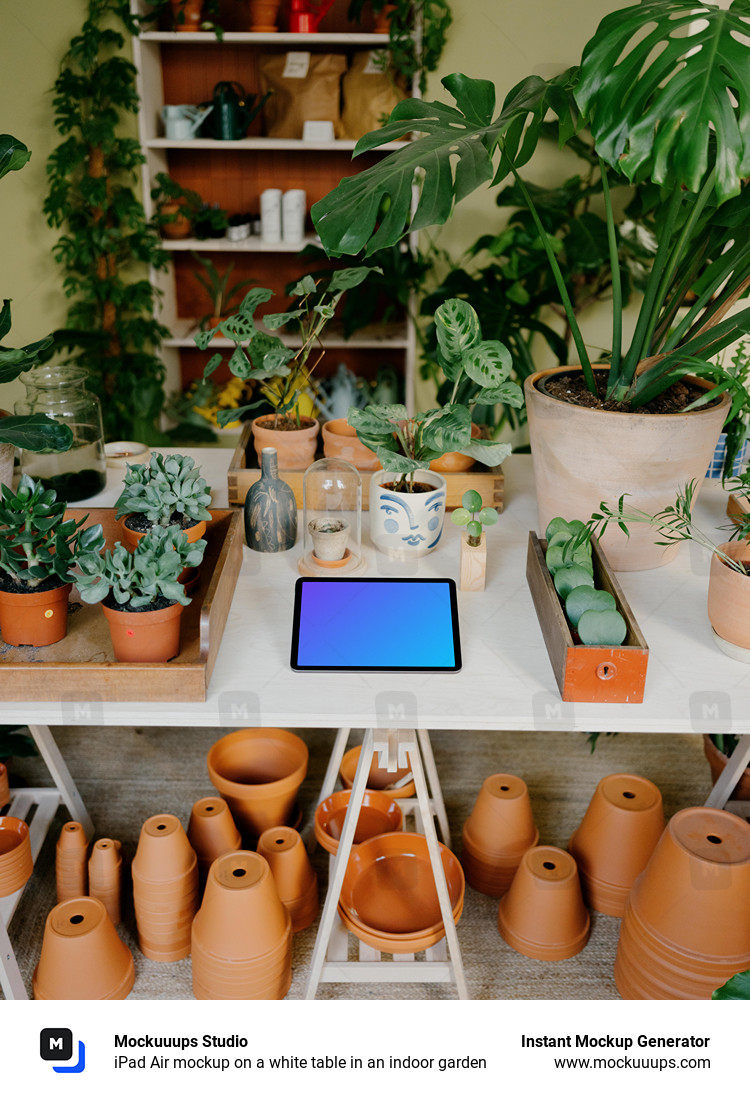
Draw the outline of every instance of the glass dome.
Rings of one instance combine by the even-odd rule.
[[[325,576],[330,577],[363,573],[366,568],[361,545],[362,499],[360,474],[352,464],[340,458],[323,458],[313,463],[305,472],[303,484],[303,555],[299,562],[299,571],[306,576]]]

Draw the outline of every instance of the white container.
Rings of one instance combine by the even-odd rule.
[[[287,243],[302,244],[304,239],[307,200],[305,191],[301,189],[291,189],[283,193],[282,200],[282,225],[283,241]]]
[[[271,244],[280,243],[282,239],[282,190],[274,188],[263,190],[260,197],[261,233],[262,242]]]
[[[441,537],[445,513],[446,481],[438,472],[420,469],[415,472],[414,480],[433,486],[432,491],[418,493],[396,492],[384,486],[398,480],[398,475],[382,470],[373,472],[370,479],[369,514],[370,538],[376,548],[392,558],[408,561],[425,555],[435,548]]]

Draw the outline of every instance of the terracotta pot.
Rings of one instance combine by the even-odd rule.
[[[203,0],[171,0],[174,30],[180,32],[194,32],[199,31],[203,17]]]
[[[16,593],[0,591],[0,632],[3,641],[10,645],[46,646],[59,641],[66,636],[67,628],[68,599],[72,584],[64,584],[57,588],[42,592]]]
[[[298,791],[306,774],[309,754],[306,743],[290,731],[274,728],[250,728],[232,732],[215,743],[208,752],[207,763],[209,778],[219,792],[226,800],[241,834],[249,841],[255,839],[268,828],[288,823],[293,814]]]
[[[475,464],[475,460],[469,456],[456,451],[452,452],[448,452],[439,458],[432,460],[429,464],[429,469],[442,473],[451,473],[464,472],[472,468]],[[472,423],[471,430],[471,438],[480,438],[481,432],[477,424]]]
[[[89,895],[100,900],[104,905],[114,926],[119,925],[121,918],[121,894],[122,866],[121,843],[110,838],[103,838],[94,843],[88,865]]]
[[[280,0],[248,0],[249,12],[249,31],[259,33],[270,33],[278,31],[277,23],[280,6]]]
[[[445,930],[443,922],[438,922],[427,932],[412,934],[391,934],[374,930],[356,920],[339,904],[338,911],[339,917],[348,930],[363,942],[379,951],[391,953],[396,956],[403,954],[411,954],[429,949],[445,937]],[[457,925],[463,913],[463,897],[461,902],[452,909],[454,922]]]
[[[590,905],[599,912],[618,917],[623,915],[627,896],[636,878],[645,867],[664,829],[665,824],[661,793],[655,785],[645,778],[628,774],[615,774],[603,778],[599,783],[580,825],[571,838],[568,847],[578,866],[585,897]]]
[[[10,789],[8,772],[5,764],[0,762],[0,810],[8,804],[10,797]]]
[[[81,823],[72,821],[63,824],[56,846],[56,883],[58,903],[88,894],[88,842],[85,831]]]
[[[267,830],[260,836],[257,851],[269,864],[280,899],[290,914],[293,932],[298,932],[309,926],[317,915],[319,906],[317,876],[311,864],[305,847],[298,832],[291,827],[279,826]]]
[[[415,795],[416,787],[413,780],[402,782],[406,777],[411,775],[411,768],[407,767],[391,772],[379,766],[377,753],[373,757],[367,783],[367,790],[386,791],[393,799],[410,798]],[[343,785],[347,788],[352,787],[361,751],[361,746],[356,746],[343,756],[340,768],[340,777]]]
[[[397,480],[395,475],[385,471],[376,471],[370,477],[369,508],[370,538],[378,550],[397,560],[411,560],[425,555],[436,547],[441,537],[445,513],[446,483],[442,475],[431,470],[416,470],[414,480],[434,486],[433,491],[418,493],[396,491],[383,487]]]
[[[305,425],[297,430],[285,431],[275,430],[272,426],[274,418],[272,415],[257,418],[251,422],[254,444],[259,461],[264,447],[274,447],[278,453],[278,470],[304,470],[314,461],[317,444],[317,438],[320,427],[318,422],[308,417],[300,418]]]
[[[721,645],[721,640],[741,649],[740,659],[750,662],[750,577],[734,570],[724,563],[716,554],[712,554],[708,590],[708,616],[716,636],[717,644],[727,653],[726,648]],[[717,548],[734,560],[750,562],[750,546],[745,542],[726,542]]]
[[[119,938],[102,902],[95,898],[80,897],[57,905],[47,916],[40,959],[33,976],[33,991],[35,999],[64,1000],[125,999],[133,987],[135,974],[132,954]]]
[[[396,9],[396,4],[386,4],[375,16],[373,29],[374,33],[387,34],[390,32],[390,18],[392,14]]]
[[[375,470],[383,468],[375,453],[358,439],[355,429],[348,423],[346,418],[337,418],[323,423],[321,431],[324,455],[331,458],[340,458],[349,462],[359,470]]]
[[[198,801],[193,805],[187,831],[187,837],[198,858],[199,875],[201,886],[205,885],[208,871],[212,862],[222,854],[240,849],[242,844],[241,837],[232,817],[229,807],[224,799],[212,795]]]
[[[132,865],[133,894],[140,947],[145,956],[158,961],[173,961],[189,956],[191,925],[198,906],[198,881],[197,858],[178,819],[172,814],[159,814],[148,819],[142,827],[137,850]]]
[[[734,974],[750,968],[750,922],[737,917],[750,911],[750,824],[724,810],[696,807],[681,810],[670,820],[646,868],[636,880],[626,905],[614,970],[616,984],[622,996],[631,999],[710,999],[712,992]]]
[[[139,542],[149,531],[137,531],[127,526],[127,521],[130,515],[125,515],[118,520],[120,531],[120,540],[130,551],[135,550]],[[206,521],[198,521],[191,526],[184,529],[189,545],[204,537],[206,530]]]
[[[0,897],[10,896],[23,887],[29,879],[33,871],[33,864],[28,827],[25,822],[15,817],[0,817]]]
[[[526,851],[509,889],[499,903],[498,928],[503,939],[518,952],[528,957],[541,960],[560,960],[572,957],[585,946],[590,934],[590,917],[584,905],[576,863],[570,854],[552,846],[540,846]]]
[[[401,831],[403,824],[403,813],[398,803],[389,792],[366,790],[358,818],[354,838],[355,845],[369,838],[388,832]],[[317,806],[314,819],[314,830],[317,841],[328,852],[333,855],[337,852],[351,793],[350,788],[334,792]]]
[[[193,229],[192,221],[184,212],[184,204],[178,200],[161,203],[159,207],[159,213],[171,219],[162,223],[159,227],[161,237],[168,239],[184,239],[191,236]]]
[[[704,735],[703,740],[704,753],[710,767],[713,785],[717,782],[729,758],[717,748],[710,736]],[[732,799],[743,801],[750,801],[750,767],[745,769],[731,794]]]
[[[696,478],[698,492],[725,418],[730,398],[725,393],[712,408],[704,408],[688,413],[661,415],[597,411],[569,404],[542,393],[537,384],[556,373],[580,371],[580,367],[566,367],[537,372],[524,382],[541,533],[554,516],[587,520],[604,499],[615,508],[622,493],[629,493],[628,505],[654,513],[675,502],[676,489]],[[616,571],[650,569],[673,559],[678,547],[665,548],[655,545],[659,536],[646,524],[631,524],[629,540],[615,524],[610,524],[601,542],[610,564]],[[710,389],[710,384],[691,378],[698,385]]]
[[[108,622],[115,660],[125,662],[154,662],[163,663],[178,655],[180,648],[180,628],[183,605],[176,603],[160,610],[131,612],[116,610],[102,604],[102,610]]]
[[[13,483],[15,448],[13,444],[5,443],[0,443],[0,485],[6,485],[11,488]]]
[[[489,896],[500,897],[509,887],[524,853],[538,842],[539,834],[534,822],[527,786],[519,777],[499,772],[485,779],[471,813],[464,826],[461,861],[468,885]]]

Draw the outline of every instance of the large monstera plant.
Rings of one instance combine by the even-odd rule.
[[[546,234],[518,170],[530,160],[549,112],[558,118],[561,145],[588,127],[601,163],[612,272],[612,351],[605,396],[637,409],[689,372],[711,379],[721,391],[737,387],[733,379],[708,360],[750,329],[750,307],[729,313],[750,287],[750,186],[750,71],[747,38],[750,33],[750,0],[733,0],[728,10],[693,0],[644,0],[606,16],[584,49],[580,65],[548,81],[532,75],[510,90],[497,116],[493,83],[456,73],[442,80],[456,106],[405,99],[395,108],[386,127],[365,137],[357,144],[356,155],[417,131],[421,136],[355,177],[344,179],[336,189],[313,207],[313,220],[329,255],[368,253],[393,244],[410,231],[446,222],[457,203],[482,184],[514,178],[531,210],[557,286],[589,389],[598,394],[596,377],[555,256],[556,242]],[[644,192],[644,213],[659,241],[630,347],[622,341],[622,297],[614,218],[605,169],[618,172]]]

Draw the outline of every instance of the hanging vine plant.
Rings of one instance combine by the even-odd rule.
[[[169,261],[134,189],[143,157],[137,140],[122,136],[123,125],[138,109],[134,66],[121,54],[128,34],[138,33],[126,0],[88,0],[87,15],[80,33],[72,39],[54,86],[54,122],[63,140],[48,159],[49,193],[43,208],[49,225],[64,230],[53,251],[65,271],[63,287],[70,302],[66,329],[56,333],[55,353],[67,348],[68,360],[88,369],[89,387],[101,397],[106,437],[157,443],[166,440],[156,425],[164,402],[164,366],[158,355],[161,340],[169,331],[155,320],[157,291],[145,276],[145,264],[162,269]]]
[[[389,29],[389,45],[390,63],[395,71],[404,76],[410,85],[415,75],[421,95],[426,94],[427,74],[436,70],[446,43],[447,31],[452,21],[452,13],[447,0],[351,0],[348,10],[348,17],[352,22],[361,23],[364,11],[369,8],[374,15],[384,14],[387,18]]]

